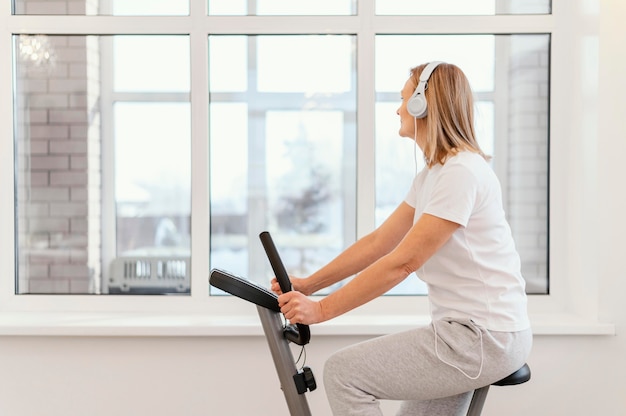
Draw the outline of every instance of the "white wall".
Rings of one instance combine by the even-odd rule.
[[[119,416],[222,415],[287,416],[288,412],[264,338],[153,338],[31,337],[27,338],[4,338],[0,343],[0,414],[14,416]],[[529,362],[533,372],[533,380],[521,387],[492,387],[483,414],[488,415],[512,415],[582,415],[623,416],[626,412],[626,383],[623,376],[625,343],[623,335],[586,337],[570,336],[561,337],[541,336],[536,338],[534,351]],[[321,384],[324,359],[333,351],[358,340],[353,338],[317,337],[308,348],[308,362]],[[322,387],[307,395],[314,416],[330,415]],[[623,318],[619,328],[624,328]]]
[[[288,414],[265,341],[262,337],[174,337],[170,338],[86,337],[4,337],[0,338],[0,416],[85,416],[138,415],[159,416],[234,415],[279,416]],[[534,374],[531,382],[514,388],[492,388],[484,415],[522,415],[585,415],[626,416],[626,293],[626,274],[623,262],[625,248],[626,224],[621,218],[626,210],[625,179],[626,131],[626,59],[624,52],[626,4],[619,0],[601,0],[599,62],[598,133],[589,135],[589,150],[597,153],[597,171],[594,178],[597,200],[587,218],[592,225],[589,235],[600,252],[597,262],[601,319],[616,324],[616,336],[536,336],[533,353],[529,361]],[[308,363],[315,371],[320,385],[324,359],[337,348],[358,341],[358,337],[316,337],[313,327],[313,339],[308,349]],[[308,395],[314,415],[322,416],[330,414],[321,388]],[[595,115],[594,102],[579,110]],[[580,91],[572,86],[573,96]],[[584,263],[586,259],[571,259]]]

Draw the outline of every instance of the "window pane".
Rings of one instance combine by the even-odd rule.
[[[15,14],[22,15],[143,15],[150,16],[163,15],[168,16],[185,15],[189,15],[189,0],[119,0],[97,1],[76,0],[58,1],[34,0],[13,0]]]
[[[466,35],[459,36],[378,36],[376,40],[376,94],[376,220],[379,225],[404,198],[414,175],[423,167],[421,152],[412,141],[398,137],[398,121],[399,93],[408,77],[410,67],[433,60],[442,60],[456,64],[464,70],[474,88],[476,96],[476,128],[482,150],[493,156],[492,165],[502,184],[505,208],[522,261],[522,271],[527,281],[528,293],[548,293],[548,200],[548,125],[549,35]],[[394,43],[402,49],[421,51],[416,62],[393,58],[384,52]],[[457,50],[468,48],[480,59],[472,59]],[[393,79],[397,80],[396,86],[390,84]],[[395,288],[400,294],[403,289]]]
[[[209,68],[209,74],[210,90],[212,93],[223,92],[246,92],[248,81],[247,61],[248,59],[247,48],[248,36],[213,36],[209,38],[209,51],[212,56],[230,56],[230,60],[211,60],[211,64]]]
[[[351,53],[351,38],[346,36],[261,36],[257,38],[257,60],[258,76],[257,81],[259,91],[268,92],[303,92],[312,94],[349,92],[352,88],[353,74],[351,70],[354,60]],[[281,66],[275,63],[282,62]]]
[[[242,0],[208,0],[208,5],[209,15],[350,15],[355,14],[357,0],[319,0],[315,1],[297,0],[258,0],[254,1]]]
[[[128,92],[190,92],[190,71],[189,36],[127,36],[117,35],[113,37],[114,59],[114,90]]]
[[[113,66],[100,64],[116,60],[113,36],[44,36],[14,35],[15,61],[15,79],[16,207],[18,293],[51,293],[94,294],[120,291],[124,293],[184,293],[189,291],[190,154],[190,117],[189,94],[166,94],[156,103],[152,93],[136,91],[132,97],[113,92],[112,73],[105,71]],[[176,56],[165,65],[152,68],[157,77],[166,77],[190,66]]]
[[[403,85],[397,86],[397,80],[408,79],[409,69],[417,65],[415,62],[422,63],[438,60],[452,62],[464,70],[475,92],[488,91],[494,91],[494,71],[495,37],[491,35],[422,35],[418,36],[412,35],[378,35],[375,41],[377,63],[375,78],[376,91],[397,91],[396,98]],[[396,50],[411,50],[416,52],[409,54],[399,54]]]
[[[185,15],[189,15],[189,0],[134,0],[130,1],[126,0],[112,0],[112,15],[162,15],[166,16]]]
[[[490,15],[513,14],[549,14],[551,11],[551,0],[546,0],[440,0],[436,1],[424,0],[413,0],[409,1],[401,0],[376,0],[376,14],[381,15]]]
[[[191,190],[190,148],[191,140],[189,103],[145,103],[123,102],[114,104],[115,181],[116,255],[111,267],[110,278],[103,283],[103,293],[134,293],[139,294],[190,293],[189,269],[190,249]],[[153,280],[148,284],[143,283],[144,277]]]
[[[248,83],[245,91],[225,91],[224,86],[233,85],[226,71],[215,72],[211,77],[210,107],[211,265],[267,284],[270,268],[258,239],[259,232],[270,230],[287,267],[295,275],[310,273],[337,254],[355,238],[356,134],[355,118],[356,110],[354,38],[350,36],[289,36],[279,37],[246,36],[246,46],[236,50],[242,57],[225,48],[215,47],[210,49],[210,63],[217,62],[239,74],[242,69],[236,67],[247,62],[247,71],[257,75]],[[336,74],[334,82],[323,84],[309,81],[310,74],[301,70],[310,64]],[[300,71],[292,67],[294,49],[307,49],[312,62],[299,63]],[[211,36],[210,46],[232,41],[231,36]],[[276,53],[277,44],[284,53]],[[283,84],[280,78],[289,76]]]

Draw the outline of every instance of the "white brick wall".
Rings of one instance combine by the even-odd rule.
[[[547,274],[547,226],[548,192],[547,182],[548,166],[547,108],[548,62],[547,55],[535,51],[540,50],[548,50],[545,37],[536,36],[532,37],[524,36],[524,38],[512,37],[510,47],[512,52],[509,70],[509,102],[508,167],[508,188],[506,194],[509,218],[518,250],[522,259],[523,273],[528,283],[528,291],[542,293],[546,292]]]
[[[18,139],[17,177],[19,260],[19,293],[89,293],[94,291],[94,280],[99,279],[100,263],[100,188],[101,178],[100,165],[99,86],[98,43],[96,37],[73,36],[49,36],[49,42],[54,49],[55,59],[54,66],[31,68],[24,62],[18,62],[17,71],[18,110],[16,131]],[[17,1],[16,12],[42,14],[85,14],[85,0],[75,1]]]

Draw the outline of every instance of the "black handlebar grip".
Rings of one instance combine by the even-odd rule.
[[[284,266],[269,232],[263,231],[259,236],[273,270],[282,292],[286,293],[292,290],[292,286],[288,275]]]
[[[269,232],[265,231],[259,234],[259,236],[276,278],[283,293],[286,293],[292,290],[292,286],[288,275]],[[296,326],[290,325],[285,328],[284,333],[285,337],[290,341],[298,345],[306,345],[310,340],[310,330],[308,325],[300,324],[296,324]]]

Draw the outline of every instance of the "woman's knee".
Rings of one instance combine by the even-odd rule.
[[[323,379],[326,386],[333,386],[333,388],[338,388],[353,383],[354,379],[362,376],[362,369],[359,367],[363,364],[362,359],[358,359],[350,348],[347,348],[336,352],[329,357],[325,362]]]
[[[335,386],[342,383],[341,382],[343,371],[342,369],[343,365],[342,360],[339,356],[339,353],[335,353],[328,358],[325,363],[324,368],[323,377],[325,386],[329,386],[331,385]]]

